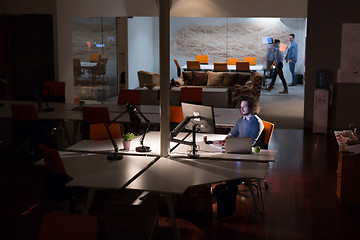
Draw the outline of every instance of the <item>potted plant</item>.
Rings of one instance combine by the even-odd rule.
[[[123,133],[123,138],[124,142],[123,140],[124,149],[126,150],[130,150],[131,144],[132,139],[136,136],[133,133],[129,132],[124,134]]]

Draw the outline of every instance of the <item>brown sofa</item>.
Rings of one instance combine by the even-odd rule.
[[[264,76],[260,73],[255,72],[251,74],[244,72],[228,72],[196,71],[184,71],[181,76],[180,79],[176,80],[177,84],[181,86],[211,87],[224,88],[228,88],[228,98],[229,100],[228,107],[236,107],[238,99],[244,96],[251,96],[256,100],[254,101],[259,101],[261,90],[262,84],[264,80]]]
[[[184,71],[181,75],[180,79],[174,80],[181,86],[188,86],[211,87],[219,87],[224,88],[232,87],[235,85],[244,85],[247,81],[251,80],[251,74],[246,72],[224,72],[202,71]]]
[[[149,72],[140,70],[140,71],[137,72],[138,75],[139,85],[140,88],[143,88],[145,84],[155,84],[155,86],[160,86],[159,73],[153,72]]]

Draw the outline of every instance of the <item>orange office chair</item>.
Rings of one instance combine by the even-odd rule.
[[[107,107],[97,107],[83,106],[83,114],[82,129],[81,127],[82,133],[82,138],[85,139],[89,139],[89,128],[90,124],[97,123],[106,123],[110,122],[110,115]]]
[[[67,213],[53,212],[51,213],[45,213],[43,216],[39,236],[39,240],[46,240],[50,239],[55,240],[61,240],[65,239],[70,240],[77,240],[81,239],[94,240],[98,240],[98,222],[96,216],[90,215]]]
[[[170,130],[173,130],[178,124],[179,123],[183,120],[183,117],[182,106],[176,106],[170,105]]]
[[[187,68],[188,72],[190,70],[201,70],[200,65],[200,61],[189,60],[188,62],[187,60]]]
[[[262,148],[264,149],[268,149],[268,146],[270,142],[273,132],[274,128],[274,124],[263,120],[264,127],[263,132],[263,144]]]
[[[48,102],[65,102],[65,82],[61,82],[45,81],[43,85],[42,96],[42,100]]]
[[[45,187],[45,194],[52,199],[57,200],[61,200],[69,199],[66,192],[65,188],[65,184],[71,181],[73,178],[67,174],[61,158],[58,151],[54,149],[48,147],[43,144],[40,144],[39,147],[44,160],[46,169],[47,171]]]
[[[249,62],[241,61],[243,62],[236,62],[236,71],[250,71]]]
[[[141,90],[135,89],[120,89],[119,91],[118,100],[118,104],[123,104],[132,103],[136,105],[140,105],[141,103]]]
[[[91,52],[89,61],[92,62],[99,62],[101,58],[101,54],[99,53],[92,53]]]
[[[214,62],[214,71],[217,72],[226,72],[227,70],[227,63]]]
[[[250,65],[256,65],[256,57],[244,57],[243,60],[245,62],[249,62]]]
[[[12,120],[12,129],[13,143],[16,148],[20,151],[35,158],[34,160],[38,160],[37,157],[39,157],[40,153],[38,146],[41,141],[45,140],[46,134],[46,129],[40,121],[38,115],[35,105],[25,104],[11,104]]]
[[[274,128],[274,124],[270,122],[266,121],[263,120],[262,123],[263,121],[264,128],[258,140],[258,141],[255,145],[259,145],[262,149],[268,149],[268,146],[270,142],[273,132]],[[263,180],[265,188],[265,189],[269,188],[269,185],[265,182],[267,181]],[[258,143],[258,142],[262,142],[260,143]],[[260,184],[259,187],[261,187]]]
[[[179,100],[180,103],[183,102],[187,103],[202,104],[202,88],[190,87],[182,87],[180,91],[180,95]]]
[[[200,64],[208,64],[208,55],[196,55],[196,60],[200,62]]]
[[[110,139],[110,137],[106,129],[105,124],[101,123],[97,123],[95,124],[90,124],[89,129],[89,139],[92,140],[103,140]],[[116,139],[121,138],[121,134],[120,125],[119,123],[113,123],[113,124],[109,126],[109,130],[113,138]]]
[[[181,75],[181,68],[177,60],[178,59],[174,59],[174,62],[177,68],[177,76],[180,77]]]
[[[236,65],[236,61],[237,62],[240,60],[237,58],[228,58],[227,63],[227,65]]]

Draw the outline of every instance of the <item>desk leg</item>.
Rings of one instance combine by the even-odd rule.
[[[65,133],[65,136],[68,142],[69,146],[73,145],[72,144],[71,140],[69,136],[69,132],[67,128],[66,124],[64,120],[60,121]]]
[[[166,199],[170,215],[172,223],[173,231],[174,231],[175,239],[177,239],[177,233],[176,224],[176,220],[174,206],[174,198],[173,194],[168,193],[166,194],[165,195]]]
[[[91,188],[89,188],[89,189],[86,202],[84,210],[84,214],[87,215],[89,212],[91,206],[92,200],[94,196],[94,194],[96,190],[97,189]]]
[[[260,200],[261,202],[261,208],[262,206],[261,212],[264,212],[264,206],[262,193],[261,184],[261,180],[259,179],[255,180],[257,181],[258,188]]]
[[[257,202],[255,198],[255,196],[252,185],[251,180],[247,178],[246,180],[245,178],[245,182],[248,188],[252,198],[254,207],[254,211],[257,218],[258,213],[257,206]]]
[[[76,120],[74,120],[73,125],[73,142],[75,145],[76,141],[76,136],[80,123],[80,121]]]

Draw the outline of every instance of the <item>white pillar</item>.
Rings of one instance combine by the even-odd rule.
[[[160,43],[159,41],[160,57],[160,106],[161,110],[160,121],[160,154],[162,157],[167,156],[169,152],[170,130],[170,60],[169,62],[170,56],[170,5],[171,0],[159,0],[158,4],[159,10],[159,35]]]

